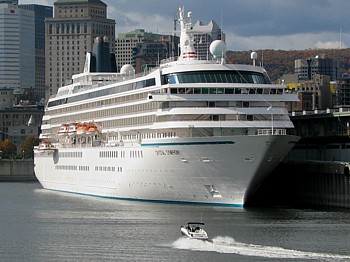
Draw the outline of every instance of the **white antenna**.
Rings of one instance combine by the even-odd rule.
[[[253,66],[256,66],[257,54],[256,52],[252,52],[251,54],[251,58],[253,61]]]
[[[223,41],[223,13],[221,10],[221,18],[220,33],[220,38],[222,39],[219,39]]]

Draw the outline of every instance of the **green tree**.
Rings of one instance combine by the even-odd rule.
[[[0,142],[0,149],[2,152],[2,157],[4,158],[8,158],[16,154],[16,145],[8,139],[4,139],[6,140]]]
[[[25,140],[24,139],[20,145],[21,152],[23,152],[24,156],[24,158],[33,158],[34,154],[33,149],[35,145],[36,147],[39,143],[39,138],[35,136],[28,136]]]

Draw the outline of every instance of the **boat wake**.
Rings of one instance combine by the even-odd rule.
[[[172,245],[173,248],[180,249],[198,251],[205,251],[223,253],[228,253],[240,255],[245,256],[250,256],[272,258],[306,259],[314,260],[333,261],[348,261],[350,258],[350,256],[340,255],[336,254],[318,253],[294,250],[273,246],[267,246],[252,244],[244,243],[235,241],[232,237],[225,237],[219,236],[214,238],[209,241],[205,241],[193,239],[180,238],[173,242]]]

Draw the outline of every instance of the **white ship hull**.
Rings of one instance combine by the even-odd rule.
[[[173,139],[151,140],[146,143],[110,147],[60,148],[54,151],[35,152],[35,173],[42,186],[47,189],[111,198],[135,200],[194,203],[242,207],[249,196],[264,179],[276,166],[292,147],[299,138],[292,136],[264,135],[266,136],[249,136]]]
[[[95,47],[102,52],[88,53],[83,73],[72,76],[72,82],[59,88],[57,94],[49,99],[42,122],[41,129],[43,133],[41,144],[35,151],[35,174],[44,188],[81,194],[121,199],[208,204],[242,207],[266,177],[277,165],[299,139],[286,132],[294,127],[289,118],[285,103],[298,101],[297,95],[286,91],[285,85],[272,85],[264,68],[253,65],[226,64],[225,59],[226,47],[224,41],[216,40],[210,44],[211,59],[203,60],[197,59],[191,13],[186,17],[182,6],[179,10],[179,22],[181,27],[180,44],[180,55],[175,59],[168,59],[155,68],[147,68],[137,75],[132,65],[124,65],[119,72],[96,72],[93,61],[105,62],[105,55],[113,58],[102,37],[95,38]]]

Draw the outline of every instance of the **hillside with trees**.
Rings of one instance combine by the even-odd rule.
[[[263,64],[269,75],[272,81],[276,81],[279,78],[285,74],[294,73],[294,61],[297,59],[303,59],[311,57],[322,56],[326,58],[333,58],[338,60],[340,71],[342,73],[350,73],[350,48],[345,49],[318,49],[296,50],[291,50],[287,51],[283,50],[253,50],[258,53],[258,58],[256,62],[257,65]],[[250,56],[252,51],[227,51],[227,59],[229,63],[246,64],[252,64]]]

